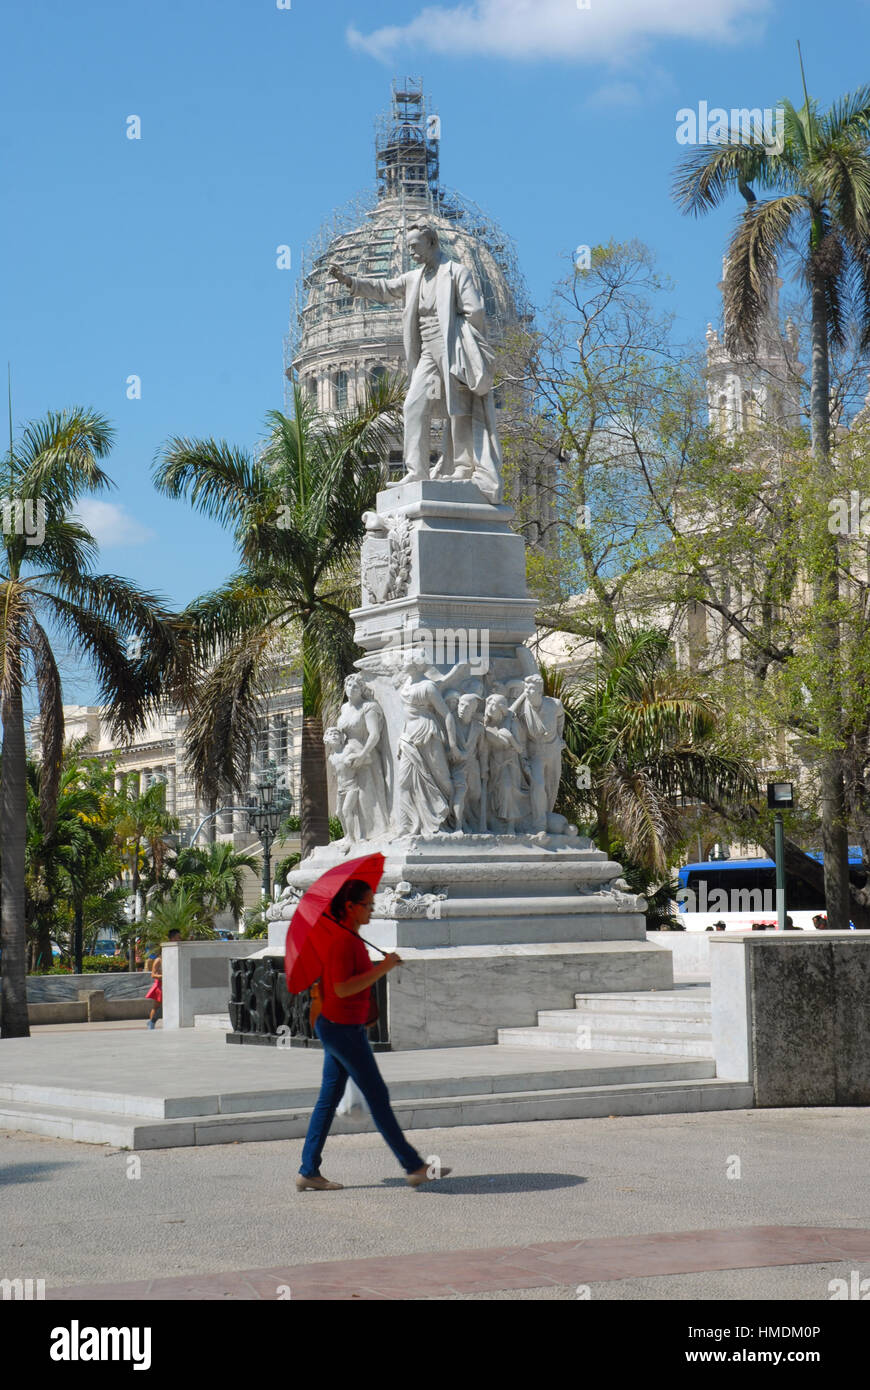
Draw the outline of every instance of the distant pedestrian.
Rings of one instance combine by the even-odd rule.
[[[156,1023],[162,1016],[162,1004],[163,1000],[162,985],[162,954],[157,954],[152,960],[151,971],[153,982],[145,998],[154,1000],[154,1006],[151,1011],[147,1024],[148,1029],[152,1030],[156,1028]],[[175,943],[181,940],[181,931],[173,928],[168,934],[168,943]]]
[[[391,953],[374,967],[359,934],[360,927],[369,922],[375,899],[370,884],[352,878],[339,891],[330,904],[329,915],[340,925],[330,947],[321,981],[322,1011],[315,1021],[314,1030],[324,1048],[324,1061],[321,1090],[311,1116],[296,1183],[297,1189],[338,1190],[344,1185],[329,1181],[320,1175],[321,1154],[349,1076],[363,1094],[377,1128],[406,1173],[406,1182],[415,1187],[429,1180],[428,1164],[406,1139],[391,1108],[388,1090],[379,1071],[367,1034],[372,984],[402,962],[397,954]],[[437,1176],[444,1176],[452,1170],[442,1167]]]
[[[827,925],[827,918],[822,914],[817,914],[812,917],[812,922],[815,929],[820,930],[826,929]]]

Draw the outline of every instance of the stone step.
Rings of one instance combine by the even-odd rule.
[[[496,941],[499,946],[531,944],[548,945],[553,943],[578,944],[647,945],[645,919],[641,914],[609,913],[600,906],[550,915],[529,912],[507,916],[499,915],[499,904],[488,903],[489,915],[461,916],[453,911],[432,918],[384,919],[369,924],[368,940],[382,949],[414,947],[418,949],[487,946]]]
[[[681,1034],[711,1037],[711,1018],[702,1014],[651,1012],[640,1010],[576,1010],[546,1010],[538,1012],[538,1025],[546,1029],[563,1029],[574,1032],[586,1031],[591,1033],[593,1047],[599,1031],[612,1034],[635,1033],[640,1030],[665,1034]]]
[[[594,1118],[621,1115],[660,1114],[751,1108],[754,1100],[751,1084],[704,1078],[696,1081],[667,1080],[621,1085],[583,1085],[544,1089],[393,1099],[395,1112],[402,1128],[409,1130],[541,1120]],[[307,1129],[312,1107],[163,1119],[60,1107],[47,1107],[6,1100],[0,1102],[0,1127],[40,1135],[135,1150],[303,1138]],[[367,1111],[358,1121],[335,1117],[333,1133],[371,1132],[375,1128]]]
[[[578,993],[574,995],[576,1008],[585,1012],[616,1012],[652,1014],[683,1014],[711,1018],[711,994],[709,988],[693,986],[682,990],[656,990],[600,994]]]
[[[319,1078],[316,1084],[268,1089],[231,1091],[215,1094],[204,1092],[188,1095],[162,1096],[115,1093],[54,1085],[11,1083],[0,1086],[0,1127],[4,1104],[29,1107],[42,1113],[68,1109],[79,1115],[94,1113],[114,1115],[119,1120],[131,1115],[164,1119],[193,1119],[209,1115],[264,1112],[314,1106],[319,1090]],[[589,1050],[577,1059],[576,1067],[561,1065],[529,1070],[525,1056],[517,1069],[485,1076],[477,1075],[437,1077],[402,1081],[392,1078],[388,1084],[393,1102],[475,1094],[487,1089],[495,1093],[560,1089],[577,1083],[586,1086],[637,1084],[658,1081],[707,1079],[715,1074],[707,1062],[696,1059],[685,1062],[652,1061],[640,1056],[615,1058]]]
[[[639,1026],[634,1032],[607,1032],[595,1030],[591,1040],[596,1052],[626,1052],[688,1058],[714,1058],[712,1036],[687,1033],[665,1034],[651,1027],[648,1031]],[[583,1050],[588,1045],[583,1035],[565,1028],[530,1027],[498,1029],[499,1045],[562,1050]]]
[[[194,1014],[194,1027],[198,1029],[207,1029],[216,1030],[224,1033],[232,1031],[232,1024],[228,1013],[216,1013],[212,1014]]]

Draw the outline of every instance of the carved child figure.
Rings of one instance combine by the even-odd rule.
[[[337,789],[336,811],[346,837],[354,842],[365,838],[360,805],[360,790],[353,766],[363,749],[356,739],[346,740],[344,733],[333,725],[324,731],[323,739],[327,750],[327,760],[335,773]]]

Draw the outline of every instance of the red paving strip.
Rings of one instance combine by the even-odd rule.
[[[129,1300],[277,1300],[282,1285],[295,1300],[405,1300],[459,1294],[570,1285],[642,1277],[831,1262],[862,1262],[870,1260],[870,1229],[791,1227],[750,1227],[596,1239],[477,1250],[438,1252],[154,1279],[133,1283],[89,1284],[46,1291],[47,1301]]]

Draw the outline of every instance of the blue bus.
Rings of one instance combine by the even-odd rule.
[[[681,919],[687,930],[704,930],[720,921],[730,930],[749,930],[760,927],[776,927],[777,919],[775,864],[770,858],[717,860],[689,863],[680,868],[677,875],[680,885],[677,904]],[[813,917],[825,912],[824,892],[787,873],[785,890],[786,910],[796,928],[813,929]],[[867,868],[860,847],[849,847],[850,878],[856,887],[863,887],[867,878]],[[808,856],[822,863],[822,853],[808,850]]]

